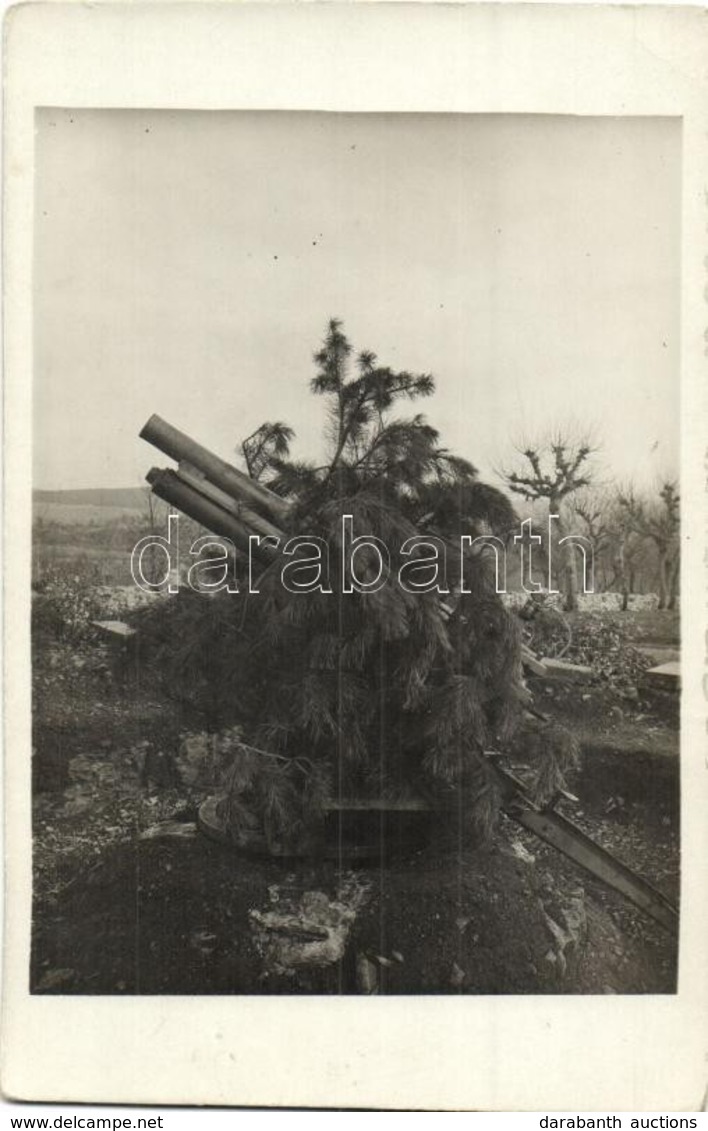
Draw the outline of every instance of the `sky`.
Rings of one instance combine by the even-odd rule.
[[[229,460],[242,439],[265,420],[285,420],[296,432],[294,456],[319,459],[323,453],[324,404],[309,392],[313,359],[331,316],[340,318],[355,350],[372,349],[390,367],[434,374],[437,393],[420,405],[447,447],[468,458],[490,479],[520,439],[534,440],[556,425],[590,428],[600,446],[598,474],[645,484],[677,470],[679,421],[680,126],[669,119],[494,115],[283,113],[42,109],[36,119],[34,398],[34,486],[45,489],[138,486],[151,466],[170,462],[137,437],[145,420],[155,412]]]

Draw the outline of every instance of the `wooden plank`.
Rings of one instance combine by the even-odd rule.
[[[503,791],[503,809],[513,819],[601,881],[621,894],[646,914],[671,931],[675,931],[678,924],[678,911],[665,896],[586,835],[583,831],[552,808],[539,810],[525,794],[522,783],[510,772],[499,767],[490,757],[488,763],[494,767]],[[403,811],[448,813],[448,808],[429,803],[421,797],[408,797],[396,799],[377,798],[363,799],[352,798],[333,800],[325,805],[325,812],[344,813],[354,811],[377,811],[390,812]],[[217,798],[209,798],[199,809],[199,826],[208,836],[226,843],[233,843],[216,815]],[[346,854],[368,858],[372,851],[371,846],[347,846]],[[323,843],[319,849],[325,857],[335,850]],[[259,841],[260,850],[267,850],[262,836]]]
[[[570,682],[584,683],[589,681],[593,675],[592,669],[585,665],[581,665],[570,663],[566,661],[544,657],[542,661],[546,669],[546,678],[564,680]]]
[[[677,660],[654,667],[646,672],[646,677],[654,683],[677,688],[680,686],[681,676],[681,665]]]
[[[114,638],[126,640],[132,638],[137,634],[136,630],[124,622],[116,620],[92,620],[91,624]]]
[[[371,811],[384,812],[432,812],[435,807],[418,797],[395,798],[344,799],[333,799],[325,803],[323,807],[326,812]]]
[[[675,931],[678,925],[678,912],[662,894],[587,836],[576,826],[553,810],[537,811],[523,807],[506,810],[512,818],[597,878],[623,895],[641,910],[670,931]]]
[[[538,658],[527,645],[521,645],[521,653],[522,665],[533,674],[539,676],[548,676],[547,662]]]
[[[541,809],[533,804],[525,792],[522,782],[510,771],[502,769],[495,760],[490,762],[502,787],[503,795],[503,808],[507,815],[559,851],[608,886],[613,888],[660,924],[673,932],[678,927],[678,911],[664,895],[618,860],[552,807]]]

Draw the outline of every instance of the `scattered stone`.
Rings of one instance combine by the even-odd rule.
[[[70,984],[73,980],[75,976],[75,971],[70,968],[55,968],[47,971],[43,974],[36,987],[37,992],[42,992],[57,989]]]
[[[189,732],[183,735],[175,755],[175,763],[182,781],[187,787],[208,790],[222,788],[229,772],[242,749],[240,728],[234,727],[217,732]]]
[[[469,917],[465,917],[459,916],[455,921],[456,926],[459,932],[463,933],[465,929],[471,921]]]
[[[285,935],[297,940],[306,942],[325,941],[329,940],[329,933],[326,928],[311,920],[294,916],[275,915],[254,910],[250,912],[253,922],[258,923],[273,933]]]
[[[453,963],[450,979],[450,984],[456,988],[460,988],[464,983],[467,977],[466,973],[457,963]]]
[[[264,961],[264,974],[293,974],[297,969],[305,967],[324,967],[342,959],[352,924],[368,897],[369,887],[353,874],[341,884],[335,899],[330,900],[324,892],[308,891],[303,893],[298,903],[296,895],[287,897],[281,894],[276,906],[270,901],[270,909],[265,912],[254,908],[248,913],[255,946]]]
[[[320,891],[307,891],[302,895],[301,905],[305,914],[313,919],[331,923],[336,920],[337,916],[332,917],[330,902],[326,894]]]
[[[199,930],[192,933],[190,940],[191,945],[206,955],[213,953],[217,939],[217,935],[207,930]]]
[[[514,856],[528,864],[535,864],[536,857],[526,849],[524,845],[519,840],[513,839],[510,842],[510,847]]]
[[[176,821],[166,821],[149,827],[142,832],[138,839],[142,841],[170,837],[184,839],[190,839],[196,836],[197,832],[197,828],[196,823],[192,822]]]
[[[68,816],[76,816],[84,813],[90,808],[92,803],[90,798],[84,795],[77,794],[67,799],[63,807],[64,813]]]
[[[567,967],[566,952],[579,947],[585,935],[587,927],[587,919],[584,900],[584,889],[579,888],[571,897],[569,906],[561,910],[562,926],[544,910],[544,916],[546,924],[555,944],[555,960],[558,965],[561,976],[565,974]]]
[[[615,797],[610,797],[605,806],[605,813],[610,813],[617,809],[620,810],[624,809],[625,803],[624,798],[619,796]]]
[[[362,951],[357,955],[356,964],[356,972],[357,988],[360,993],[370,995],[378,993],[378,974],[375,966]]]
[[[394,960],[399,963],[404,963],[404,959],[402,955],[399,951],[395,950],[391,952]]]
[[[122,586],[118,585],[97,587],[96,596],[106,613],[113,614],[128,612],[149,606],[167,598],[166,590],[147,591],[133,584]]]

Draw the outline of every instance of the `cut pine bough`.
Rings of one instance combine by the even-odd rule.
[[[233,467],[157,416],[152,416],[140,435],[179,464],[178,470],[153,469],[147,477],[154,493],[215,533],[228,537],[237,549],[248,553],[254,541],[265,566],[278,555],[263,535],[278,539],[282,532],[277,524],[287,519],[291,507],[287,501]],[[677,911],[663,895],[621,863],[553,809],[538,809],[524,792],[521,783],[490,759],[502,785],[505,810],[508,815],[626,898],[670,931],[676,929]],[[521,658],[528,672],[552,678],[583,682],[592,676],[589,668],[564,661],[537,657],[526,647]],[[208,835],[233,844],[219,819],[215,798],[201,806],[199,827]],[[330,812],[352,813],[348,803],[341,800],[330,807]],[[402,808],[394,802],[379,802],[378,807],[394,814]],[[376,809],[375,803],[359,801],[358,809]],[[270,851],[270,846],[260,844],[253,849]],[[453,610],[445,607],[442,611],[450,615]],[[421,802],[421,809],[432,808]]]

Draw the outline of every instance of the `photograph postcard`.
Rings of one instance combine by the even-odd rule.
[[[5,249],[5,946],[1,1085],[8,1099],[59,1102],[476,1110],[700,1110],[708,1081],[707,995],[705,309],[708,36],[700,9],[492,4],[36,4],[12,8],[6,18]]]

